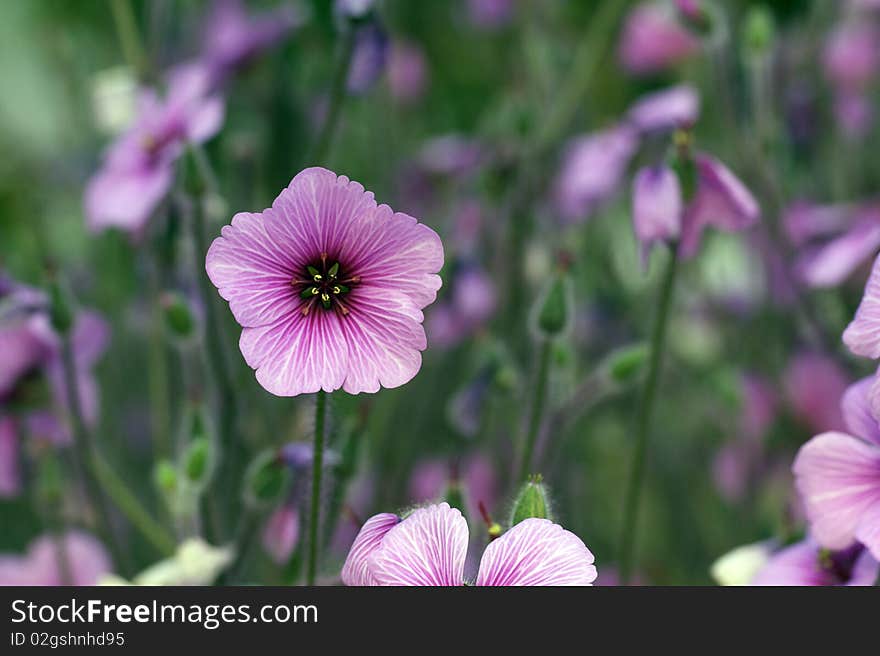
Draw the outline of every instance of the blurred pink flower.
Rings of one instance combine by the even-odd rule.
[[[877,578],[880,566],[870,553],[860,545],[855,545],[844,550],[831,552],[824,551],[813,539],[807,538],[802,541],[784,548],[772,555],[751,581],[752,586],[872,586]]]
[[[19,458],[19,439],[15,422],[12,418],[0,415],[0,498],[7,498],[17,496],[21,489],[21,478]]]
[[[292,5],[283,4],[271,10],[257,14],[249,14],[242,0],[215,0],[211,11],[207,17],[203,31],[204,39],[201,55],[215,77],[219,79],[250,62],[256,56],[284,40],[291,30],[300,25],[303,18]]]
[[[20,379],[48,362],[53,354],[55,342],[49,323],[47,311],[48,301],[41,292],[13,281],[0,275],[0,401],[9,396]]]
[[[453,274],[447,299],[437,305],[428,315],[427,332],[433,345],[442,348],[450,348],[476,332],[493,316],[497,305],[497,296],[495,286],[485,271],[475,265],[465,265]]]
[[[465,584],[464,572],[469,533],[467,523],[459,511],[443,503],[418,509],[402,519],[390,514],[376,515],[365,524],[354,543],[342,571],[342,580],[348,586],[459,586]],[[490,543],[483,554],[475,584],[481,586],[588,586],[597,578],[593,555],[578,537],[548,520],[531,518],[521,522]]]
[[[843,341],[852,353],[875,360],[880,359],[880,256],[875,261],[860,304],[853,320],[848,326],[843,335]],[[876,403],[874,408],[880,410]]]
[[[50,586],[69,585],[84,586],[95,585],[101,576],[111,572],[112,566],[109,556],[103,546],[92,535],[79,531],[70,531],[62,536],[45,535],[32,542],[24,556],[7,554],[0,556],[0,585],[11,586]]]
[[[407,105],[415,103],[424,95],[428,82],[428,66],[422,49],[415,43],[403,41],[397,41],[392,44],[388,62],[388,83],[391,96],[400,104]]]
[[[847,374],[834,359],[819,353],[804,352],[797,355],[791,360],[783,375],[784,380],[783,385],[788,403],[797,418],[807,424],[812,431],[817,432],[843,429],[844,421],[840,407],[840,400],[845,392],[849,383]]]
[[[689,85],[679,85],[664,90],[644,95],[631,106],[627,114],[628,121],[640,132],[651,132],[692,126],[698,118],[700,110],[700,98],[696,89]]]
[[[285,504],[276,509],[270,516],[265,524],[262,535],[262,546],[276,564],[283,564],[287,562],[299,542],[300,524],[299,513],[295,505]]]
[[[673,66],[695,54],[700,49],[700,41],[678,21],[674,8],[670,4],[662,2],[643,2],[632,9],[626,19],[618,47],[618,56],[623,66],[631,73],[642,74],[657,72]]]
[[[497,28],[509,22],[512,16],[514,7],[514,0],[467,0],[468,15],[471,23],[476,26],[485,29],[492,29]]]
[[[813,536],[822,546],[835,550],[847,548],[857,541],[862,543],[876,558],[880,558],[880,427],[870,401],[874,379],[869,378],[860,381],[848,389],[841,403],[847,432],[827,432],[813,438],[800,449],[793,466],[797,488],[803,500]]]
[[[863,137],[869,132],[873,122],[874,112],[871,99],[862,92],[847,92],[839,92],[834,100],[834,108],[835,116],[845,136],[851,139]]]
[[[101,168],[89,181],[85,191],[85,210],[89,227],[95,231],[113,227],[121,229],[137,237],[142,234],[150,217],[170,190],[174,173],[174,162],[181,154],[186,143],[202,143],[219,132],[224,114],[224,100],[213,92],[211,71],[203,64],[194,62],[179,66],[169,74],[167,95],[162,99],[152,90],[141,91],[137,115],[132,126],[113,143],[107,151]]]
[[[597,133],[575,137],[566,148],[560,170],[557,175],[554,192],[557,209],[563,219],[569,222],[584,221],[612,196],[618,188],[638,145],[637,135],[630,126],[623,124]]]
[[[348,74],[347,87],[349,93],[358,95],[368,92],[384,73],[388,57],[389,43],[388,37],[384,29],[376,20],[355,27],[355,39],[354,48]]]
[[[633,217],[635,230],[645,256],[656,241],[672,242],[680,240],[679,255],[684,258],[693,257],[698,251],[703,230],[708,226],[731,232],[744,230],[754,224],[760,216],[760,209],[753,195],[725,165],[710,155],[697,153],[695,159],[697,176],[696,189],[690,202],[684,205],[678,177],[669,167],[663,166],[641,170],[636,174],[633,191]]]
[[[474,140],[459,134],[447,134],[432,138],[424,142],[417,155],[417,161],[421,170],[432,175],[445,176],[450,176],[467,174],[477,167],[484,158],[484,148]]]
[[[258,382],[273,395],[288,396],[342,388],[348,393],[375,392],[381,387],[397,387],[412,379],[421,367],[421,351],[426,348],[422,309],[433,301],[442,282],[437,274],[443,264],[443,245],[435,232],[409,215],[394,212],[386,205],[377,205],[372,194],[356,183],[323,168],[310,168],[300,172],[263,213],[238,213],[212,244],[206,258],[206,271],[243,329],[239,346],[248,365],[255,369]]]
[[[458,482],[462,487],[468,518],[480,518],[479,506],[481,502],[488,510],[495,508],[498,498],[498,480],[493,463],[484,454],[474,453],[464,457],[460,465],[456,466],[449,459],[434,459],[422,461],[414,467],[410,478],[409,489],[410,498],[415,503],[424,503],[438,500],[447,490],[452,483]]]
[[[826,75],[829,80],[836,89],[852,91],[862,89],[873,80],[880,66],[880,30],[869,21],[847,21],[835,28],[829,35],[823,55],[823,63]]]

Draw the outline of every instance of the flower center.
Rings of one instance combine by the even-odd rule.
[[[300,310],[305,317],[317,306],[327,310],[335,310],[342,316],[347,316],[350,311],[343,299],[360,280],[359,276],[350,276],[346,277],[338,261],[330,262],[327,253],[322,253],[319,260],[306,266],[301,277],[296,277],[291,280],[291,285],[299,291],[299,295],[305,302]]]

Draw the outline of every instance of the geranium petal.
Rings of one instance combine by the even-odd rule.
[[[352,545],[341,572],[341,577],[344,584],[348,586],[374,586],[379,584],[371,571],[370,560],[373,554],[380,546],[385,535],[401,521],[398,516],[390,513],[382,513],[369,518],[361,528]]]
[[[865,513],[880,504],[880,450],[877,446],[845,434],[832,432],[823,434],[810,440],[800,449],[793,466],[797,487],[802,497],[813,534],[820,544],[831,549],[841,549],[852,544],[856,537],[857,528]]]
[[[379,549],[372,555],[371,568],[379,585],[394,586],[458,586],[463,584],[464,568],[469,535],[466,521],[459,510],[451,508],[446,502],[418,509],[386,534]]]
[[[854,354],[873,359],[880,359],[880,258],[876,258],[861,303],[852,322],[848,326],[843,335],[843,341]]]
[[[529,518],[519,523],[487,546],[481,561],[476,585],[481,586],[591,586],[597,575],[593,555],[577,536],[546,519]]]
[[[853,435],[872,442],[880,446],[880,425],[872,412],[871,403],[871,391],[877,377],[872,376],[861,380],[848,388],[841,401],[841,408],[847,428]]]

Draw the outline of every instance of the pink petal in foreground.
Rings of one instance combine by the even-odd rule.
[[[380,546],[386,534],[401,521],[398,516],[390,513],[382,513],[374,516],[367,520],[361,528],[352,545],[341,572],[341,577],[344,584],[348,586],[375,586],[379,584],[373,574],[370,562],[372,556]]]
[[[880,448],[880,425],[872,412],[871,403],[871,391],[875,381],[875,377],[868,377],[850,386],[846,391],[841,401],[841,409],[847,429],[853,435],[874,443]]]
[[[880,256],[875,261],[860,305],[853,320],[843,334],[843,341],[853,354],[873,359],[880,359]]]
[[[476,585],[482,586],[590,586],[597,577],[593,554],[576,535],[545,519],[530,518],[521,522],[490,543],[483,554]]]
[[[869,511],[874,512],[880,503],[880,448],[849,435],[833,432],[823,434],[810,440],[800,449],[793,466],[797,487],[803,500],[813,535],[821,545],[831,549],[841,549],[849,546],[855,541],[857,531],[863,518]]]
[[[464,568],[469,535],[466,521],[459,510],[452,508],[446,503],[419,508],[386,534],[379,549],[375,552],[371,560],[371,569],[379,585],[390,586],[463,586]]]

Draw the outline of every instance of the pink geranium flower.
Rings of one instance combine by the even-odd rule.
[[[24,555],[0,554],[0,586],[52,586],[67,585],[84,586],[95,585],[102,576],[111,572],[111,561],[103,545],[89,534],[81,531],[70,531],[61,536],[44,535],[33,541]]]
[[[309,168],[299,173],[268,209],[260,213],[238,213],[212,244],[205,259],[208,274],[243,329],[240,341],[241,352],[263,388],[281,397],[343,388],[347,393],[376,392],[381,387],[397,387],[412,379],[421,367],[421,351],[427,348],[422,309],[433,302],[442,283],[437,273],[443,265],[443,247],[437,233],[407,214],[394,212],[388,205],[377,205],[372,194],[357,183],[322,168]]]
[[[776,552],[757,573],[751,582],[752,586],[872,586],[877,578],[880,567],[870,553],[860,545],[854,545],[840,551],[830,551],[823,549],[810,537]]]
[[[365,523],[354,543],[342,571],[342,580],[348,586],[457,586],[465,584],[464,571],[469,534],[466,521],[459,510],[442,503],[418,509],[404,519],[389,513],[376,515]],[[521,522],[490,543],[483,554],[475,584],[479,586],[564,586],[591,585],[597,575],[593,555],[577,536],[548,520],[532,518]]]
[[[140,95],[137,115],[132,125],[107,151],[102,167],[90,180],[85,191],[84,205],[89,227],[96,231],[112,227],[121,229],[136,236],[142,234],[148,220],[160,203],[170,191],[174,176],[174,164],[186,143],[201,143],[218,133],[225,112],[223,99],[213,90],[213,74],[207,66],[199,63],[188,63],[173,70],[168,79],[168,91],[164,98],[152,90],[143,90]]]
[[[870,406],[869,397],[873,381],[869,377],[850,387],[844,396],[841,405],[848,432],[828,432],[815,437],[802,447],[797,456],[793,466],[797,487],[803,500],[813,536],[821,545],[830,549],[845,549],[857,541],[862,543],[876,558],[880,559],[880,427]]]

